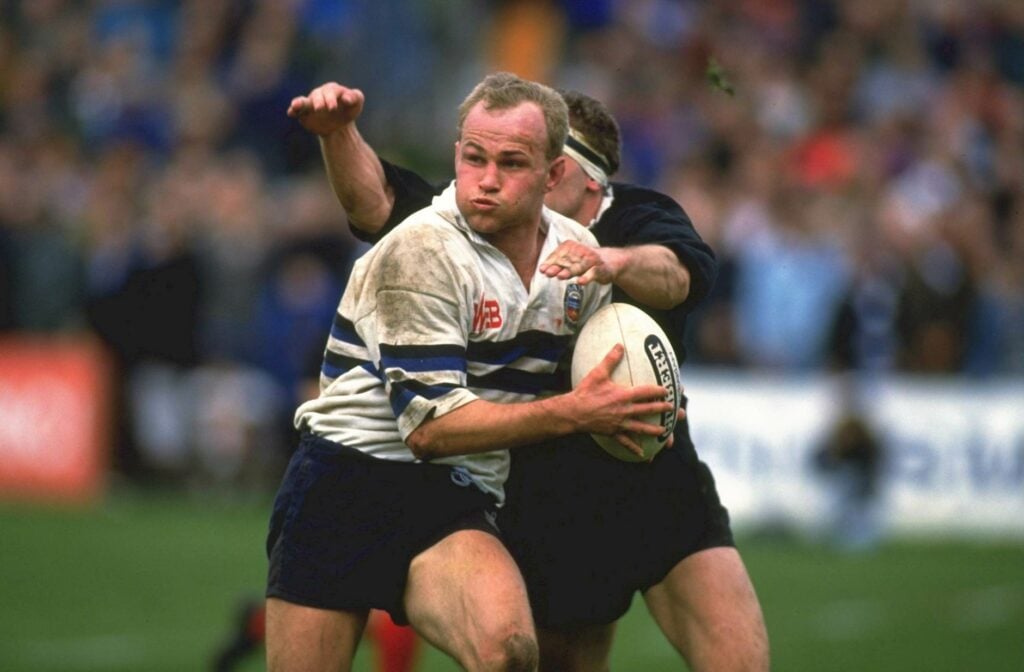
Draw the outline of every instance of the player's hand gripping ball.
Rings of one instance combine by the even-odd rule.
[[[627,303],[611,303],[594,313],[584,325],[578,336],[571,366],[571,380],[574,388],[605,357],[615,344],[622,343],[625,355],[612,373],[612,382],[627,387],[649,384],[660,385],[668,389],[668,399],[673,405],[672,410],[642,418],[646,422],[661,425],[664,430],[659,436],[635,435],[631,437],[643,448],[644,454],[642,458],[626,449],[611,436],[594,434],[593,438],[607,452],[621,460],[635,462],[650,460],[666,445],[674,430],[681,401],[679,370],[675,353],[665,333],[655,321],[641,309]]]

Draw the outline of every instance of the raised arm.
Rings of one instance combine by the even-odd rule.
[[[359,133],[356,122],[362,111],[365,99],[361,90],[348,88],[334,82],[329,82],[314,89],[306,96],[294,97],[287,111],[288,116],[296,118],[304,128],[318,136],[327,174],[333,190],[347,214],[352,226],[367,234],[375,234],[383,228],[391,213],[395,199],[394,192],[386,180],[383,168],[375,152]]]

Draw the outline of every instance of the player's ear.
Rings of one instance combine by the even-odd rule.
[[[565,172],[565,162],[566,160],[564,155],[561,155],[553,161],[549,165],[546,183],[546,191],[550,191],[563,179]]]
[[[586,175],[585,189],[590,192],[603,192],[604,188],[601,183],[594,179]]]

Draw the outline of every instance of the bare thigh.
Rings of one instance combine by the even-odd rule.
[[[761,609],[754,589],[738,551],[730,547],[706,549],[680,561],[662,581],[645,592],[644,597],[651,614],[668,639],[684,657],[694,672],[720,671],[763,671],[769,669],[769,644]]]
[[[427,640],[453,657],[468,670],[534,670],[537,664],[537,643],[524,583],[517,567],[503,544],[494,536],[478,530],[461,530],[450,535],[415,557],[411,564],[405,598],[406,613],[412,626]]]
[[[367,620],[367,612],[347,612],[318,609],[295,604],[276,598],[268,598],[266,605],[266,640],[267,668],[269,672],[312,672],[316,671],[347,672],[351,669],[353,656]]]

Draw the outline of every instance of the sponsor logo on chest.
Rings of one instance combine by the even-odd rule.
[[[495,299],[491,299],[484,296],[478,301],[474,303],[474,313],[472,327],[472,333],[480,333],[486,330],[500,329],[504,323],[499,302]]]

